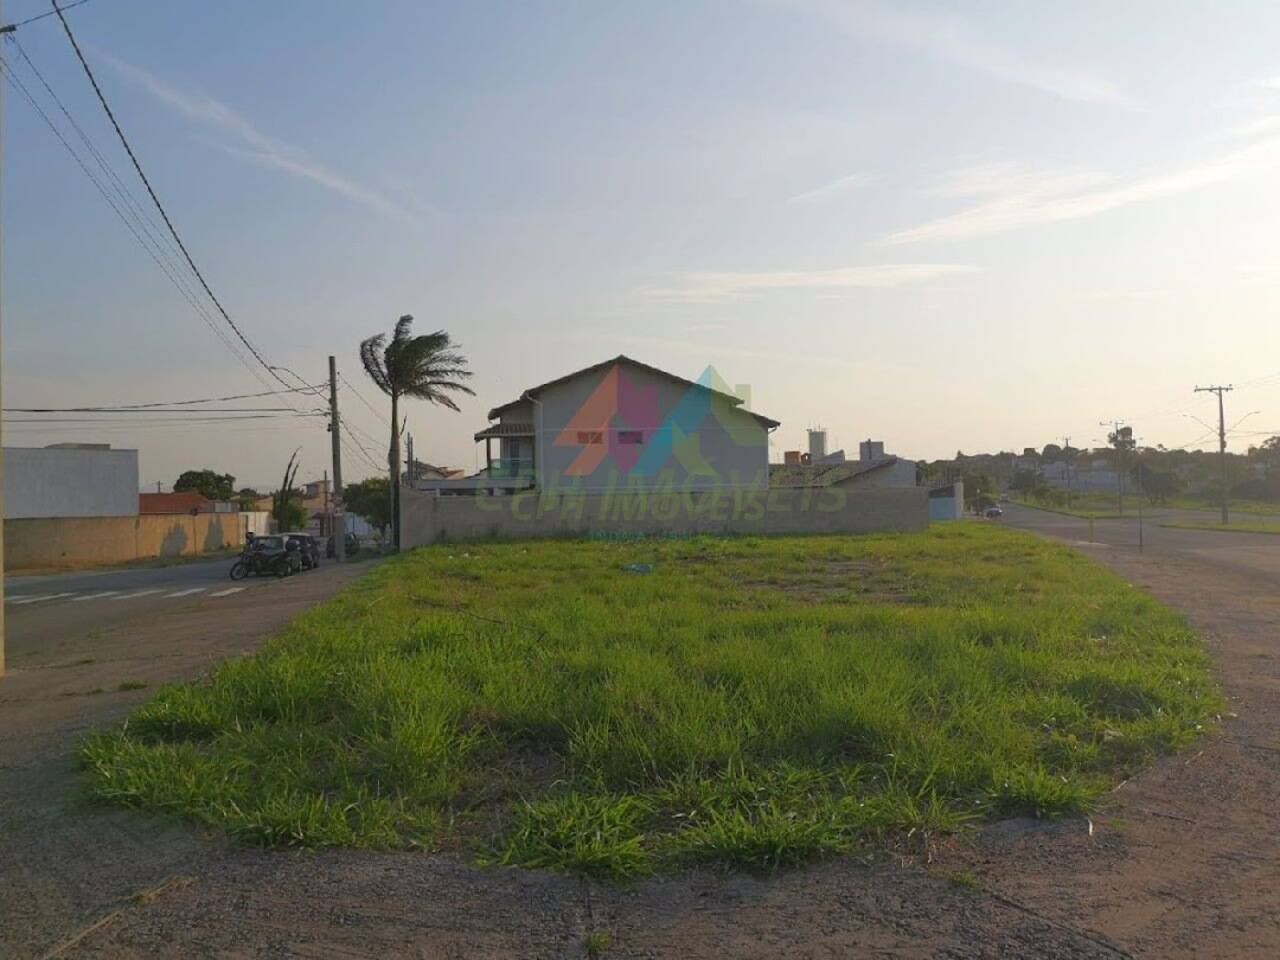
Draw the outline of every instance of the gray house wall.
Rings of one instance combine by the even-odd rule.
[[[4,517],[10,519],[138,516],[139,511],[139,487],[138,454],[136,450],[91,448],[33,448],[5,447],[3,451]]]
[[[768,481],[768,452],[767,431],[751,414],[701,388],[683,385],[639,367],[617,364],[632,389],[656,392],[656,404],[638,422],[625,422],[615,414],[608,429],[642,431],[645,439],[640,452],[668,439],[688,445],[684,449],[695,451],[710,472],[693,471],[672,452],[657,471],[642,475],[634,469],[628,470],[608,458],[587,476],[573,476],[569,472],[584,449],[570,435],[568,444],[557,445],[557,440],[609,374],[612,366],[545,388],[531,406],[537,437],[535,456],[540,488],[552,491],[573,485],[587,492],[602,492],[622,487],[650,489],[668,487],[691,490],[707,490],[737,488],[766,489]],[[689,435],[674,437],[668,419],[680,403],[689,399],[691,392],[709,400],[707,415],[681,429]]]

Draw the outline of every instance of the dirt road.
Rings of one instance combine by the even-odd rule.
[[[595,930],[612,934],[606,957],[646,958],[799,957],[1272,957],[1280,954],[1280,851],[1276,797],[1280,782],[1280,662],[1275,643],[1280,614],[1280,536],[1273,557],[1255,537],[1181,532],[1223,541],[1154,545],[1140,557],[1116,529],[1111,546],[1080,547],[1189,615],[1205,635],[1235,713],[1199,750],[1166,761],[1118,790],[1092,822],[1004,823],[942,850],[936,862],[845,859],[769,878],[697,874],[618,887],[528,871],[482,869],[427,854],[330,851],[304,854],[246,849],[177,825],[121,811],[81,808],[68,755],[79,732],[114,721],[147,692],[86,695],[90,683],[109,689],[134,676],[154,682],[197,673],[213,658],[252,647],[260,634],[333,589],[322,572],[295,596],[282,593],[263,615],[208,614],[211,606],[92,641],[99,659],[112,651],[110,676],[77,663],[74,644],[48,664],[35,657],[0,685],[0,956],[81,956],[500,957],[584,957],[583,935]],[[1083,522],[1014,508],[1006,521],[1072,541],[1082,540]],[[174,643],[174,628],[186,626],[186,643]]]

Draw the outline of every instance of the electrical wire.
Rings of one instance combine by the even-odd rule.
[[[381,412],[368,400],[363,395],[343,374],[339,374],[340,379],[357,398],[385,425],[390,427],[390,420]]]
[[[87,407],[41,408],[4,407],[3,412],[37,414],[60,413],[133,414],[153,415],[158,414],[223,413],[288,413],[298,416],[311,416],[316,414],[297,411],[294,407],[273,407],[221,408],[203,407],[196,410],[172,409],[149,407],[145,408],[123,407]]]
[[[0,32],[10,33],[18,28],[55,15],[56,9],[4,26],[0,28]],[[90,1],[88,0],[75,0],[60,9],[63,11],[67,11]]]
[[[105,187],[42,107],[31,92],[13,70],[12,66],[0,59],[0,71],[13,88],[24,97],[67,151],[144,251],[214,333],[264,386],[270,385],[258,369],[240,352],[215,323],[213,319],[175,273],[148,244],[131,219],[119,206]]]
[[[104,421],[92,418],[4,418],[3,423],[25,423],[34,424],[67,423],[128,424],[153,422],[158,423],[228,422],[242,420],[283,419],[283,417],[266,414],[249,414],[242,416],[192,417],[180,418],[165,418],[155,421],[140,420],[128,421]]]
[[[62,11],[54,0],[54,10],[79,61],[131,162],[172,237],[199,283],[222,317],[253,356],[277,382],[285,383],[234,321],[215,294],[199,269],[153,188],[82,52]]]
[[[384,469],[384,465],[380,464],[364,447],[364,446],[349,433],[340,435],[340,444],[351,453],[357,453],[370,467],[376,471],[380,471]]]
[[[178,401],[86,406],[82,407],[29,409],[17,408],[3,408],[16,412],[73,412],[146,410],[164,407],[177,407],[265,397],[298,392],[305,388],[289,388],[282,390],[275,390],[258,393],[233,395],[211,398],[182,400]],[[277,408],[292,410],[296,408]]]
[[[15,35],[9,39],[29,69],[39,82],[104,174],[119,199],[146,239],[180,282],[182,290],[194,304],[198,297],[182,267],[175,256],[175,248],[162,229],[146,211],[143,204],[126,185],[121,177],[77,121],[26,51]],[[224,344],[233,349],[232,345],[201,304],[199,309],[208,324],[218,333]]]

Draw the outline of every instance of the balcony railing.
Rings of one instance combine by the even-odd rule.
[[[488,476],[492,478],[528,478],[533,476],[535,472],[535,462],[533,458],[502,458],[491,461]]]

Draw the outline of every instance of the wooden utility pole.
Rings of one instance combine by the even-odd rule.
[[[336,364],[335,357],[331,355],[329,359],[330,412],[331,421],[330,426],[332,451],[333,479],[332,496],[333,520],[330,533],[334,540],[334,554],[336,561],[340,563],[345,560],[345,522],[342,504],[342,490],[340,427],[340,421],[338,409]]]
[[[1226,438],[1223,396],[1225,392],[1229,392],[1234,388],[1230,385],[1220,386],[1195,387],[1195,392],[1208,392],[1217,394],[1219,413],[1219,428],[1221,500],[1221,524],[1226,525],[1229,521],[1229,502],[1228,475],[1226,457]]]

